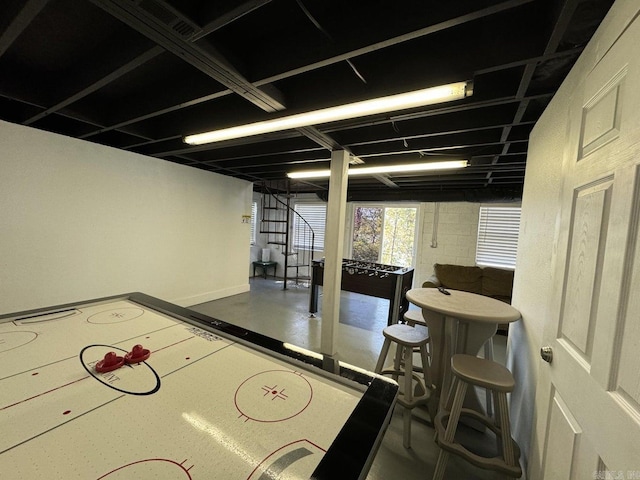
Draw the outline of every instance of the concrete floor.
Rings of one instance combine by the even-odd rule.
[[[292,285],[284,291],[282,280],[253,276],[250,280],[251,292],[189,307],[194,310],[268,336],[319,352],[321,332],[321,310],[316,318],[311,318],[308,311],[309,301],[309,287]],[[434,432],[425,409],[419,408],[414,409],[412,428],[412,449],[405,449],[402,444],[402,406],[397,406],[367,478],[369,480],[426,480],[431,478],[439,450],[433,439]],[[373,370],[383,342],[382,330],[387,324],[389,301],[342,291],[338,335],[338,356],[340,360],[368,370]],[[483,480],[505,478],[494,472],[481,470],[452,455],[447,468],[446,479]],[[487,455],[486,446],[493,443],[494,438],[471,429],[466,429],[460,433],[466,446]],[[494,341],[494,359],[504,363],[506,337],[497,335]]]

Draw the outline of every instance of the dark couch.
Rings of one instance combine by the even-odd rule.
[[[512,297],[514,271],[492,267],[466,266],[435,263],[434,268],[434,274],[421,285],[425,288],[434,288],[440,286],[448,289],[465,291],[491,297],[510,304]],[[498,330],[502,332],[508,330],[508,325],[499,325]]]

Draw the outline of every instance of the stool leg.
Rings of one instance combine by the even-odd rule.
[[[502,419],[500,413],[498,409],[498,401],[499,403],[498,395],[501,393],[497,391],[493,391],[492,398],[493,399],[493,403],[496,407],[496,412],[494,420],[494,424],[499,428],[501,427]]]
[[[398,381],[398,372],[400,372],[402,363],[402,356],[403,358],[405,348],[399,344],[396,343],[396,353],[394,359],[394,373],[391,377],[396,381]],[[406,365],[405,370],[406,372]]]
[[[434,387],[431,375],[431,371],[426,344],[419,347],[422,364],[423,376],[426,389],[433,391]],[[431,396],[427,403],[427,409],[430,417],[433,422],[437,411],[437,406],[434,401],[435,396]]]
[[[493,356],[494,352],[493,347],[493,338],[491,337],[485,342],[484,347],[484,357],[485,359],[493,361]],[[493,411],[492,396],[490,390],[486,388],[486,409],[488,418],[493,418]]]
[[[420,345],[419,349],[422,365],[423,373],[425,384],[427,388],[432,388],[433,383],[432,381],[429,360],[426,345]]]
[[[413,386],[412,381],[413,367],[412,363],[413,349],[408,347],[402,347],[398,345],[399,349],[404,350],[404,360],[405,368],[404,377],[405,381],[404,384],[404,399],[409,405],[413,400]],[[411,408],[405,407],[403,414],[404,425],[403,438],[403,444],[405,448],[410,448],[411,434],[411,419],[412,415]],[[395,358],[399,358],[398,354]]]
[[[447,399],[447,405],[452,404],[446,430],[444,436],[444,440],[448,442],[452,442],[454,438],[462,407],[467,388],[467,384],[454,377],[453,385],[457,383],[454,396]],[[442,480],[444,476],[450,453],[442,449],[440,450],[433,476],[433,480]]]
[[[391,340],[387,338],[385,338],[375,369],[375,373],[379,373],[383,370],[384,363],[388,354],[389,348],[390,348]]]
[[[510,423],[508,406],[506,393],[500,391],[497,396],[496,410],[496,416],[500,416],[500,426],[501,432],[503,453],[505,462],[511,466],[515,466],[518,459],[515,458],[515,451],[510,430]]]
[[[461,381],[457,377],[453,376],[449,391],[443,403],[443,407],[445,411],[450,412],[452,411],[454,399],[458,384]]]

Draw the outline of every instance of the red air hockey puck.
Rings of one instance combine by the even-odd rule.
[[[128,364],[139,363],[144,361],[149,358],[150,354],[150,350],[142,348],[144,347],[138,344],[134,346],[131,352],[125,354],[124,361]]]
[[[119,368],[123,366],[125,360],[122,356],[117,356],[114,351],[108,353],[104,356],[103,360],[97,362],[95,366],[95,370],[100,373],[110,372]]]

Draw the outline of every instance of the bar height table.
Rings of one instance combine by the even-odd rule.
[[[463,291],[447,290],[448,295],[435,288],[416,288],[408,291],[405,296],[410,302],[422,308],[423,315],[428,327],[433,349],[431,357],[431,376],[436,389],[432,398],[439,399],[439,406],[443,404],[446,398],[450,383],[451,356],[456,353],[465,353],[476,356],[486,341],[496,334],[498,324],[511,323],[521,318],[520,312],[510,305],[490,297]],[[464,405],[482,412],[483,410],[473,388],[469,389]]]

